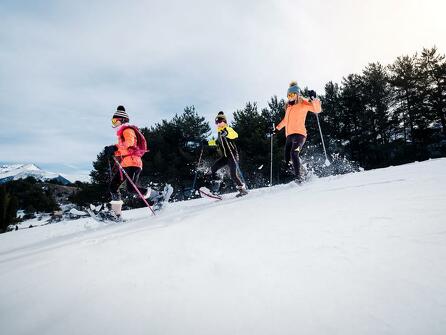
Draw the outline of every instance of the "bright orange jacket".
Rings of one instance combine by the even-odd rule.
[[[308,111],[316,113],[321,113],[321,103],[319,99],[315,99],[311,101],[309,101],[303,98],[299,97],[299,100],[297,104],[287,106],[284,118],[282,120],[276,127],[277,130],[281,130],[285,126],[286,136],[293,134],[301,134],[307,137],[307,130],[306,132],[305,122]]]
[[[121,161],[120,163],[122,167],[137,167],[142,168],[143,164],[142,163],[141,157],[135,155],[131,155],[128,149],[137,145],[137,137],[134,130],[132,128],[128,128],[123,131],[121,136],[119,136],[119,129],[117,133],[118,137],[118,143],[117,145],[118,149],[115,154]]]

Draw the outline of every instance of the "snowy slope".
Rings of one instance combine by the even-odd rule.
[[[49,180],[56,179],[61,182],[67,184],[71,182],[60,174],[59,174],[42,170],[33,164],[14,164],[12,165],[0,165],[0,183],[6,181],[13,180],[24,179],[28,177],[33,177],[38,180],[45,181]]]
[[[149,217],[146,209],[124,212],[129,222],[117,225],[102,225],[89,219],[22,230],[0,235],[0,325],[2,334],[402,334],[446,334],[446,158],[408,165],[315,180],[301,187],[287,185],[252,191],[247,197],[214,202],[204,199],[172,204],[158,217]]]

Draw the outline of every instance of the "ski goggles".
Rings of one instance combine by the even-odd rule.
[[[113,126],[116,126],[118,123],[119,122],[123,121],[119,118],[112,118],[112,119],[111,121]]]
[[[222,118],[216,118],[215,120],[215,124],[220,124],[218,123],[226,122],[226,119]]]
[[[298,95],[296,94],[298,93],[288,93],[287,96],[288,98],[292,98]]]

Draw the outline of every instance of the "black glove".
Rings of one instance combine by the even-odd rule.
[[[110,157],[114,155],[114,154],[118,149],[116,145],[109,145],[111,146],[106,146],[104,149],[105,155]]]
[[[278,133],[280,132],[278,131],[281,131],[276,128],[274,128],[271,133],[271,135],[276,135]]]
[[[313,90],[309,90],[308,93],[308,95],[311,100],[315,98],[317,97],[315,96],[317,96],[315,91]]]
[[[201,142],[202,147],[203,146],[207,146],[208,144],[208,140],[207,139],[203,139]]]

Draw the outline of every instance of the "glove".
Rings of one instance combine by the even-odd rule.
[[[207,146],[209,143],[207,139],[203,139],[201,142],[202,146]]]
[[[308,95],[310,99],[311,100],[315,98],[317,97],[315,96],[317,96],[315,91],[313,90],[309,90],[308,93]]]
[[[118,149],[116,145],[109,145],[111,146],[106,146],[104,149],[105,155],[110,157],[114,155],[114,154]]]
[[[273,136],[277,134],[278,132],[279,134],[279,130],[276,128],[275,128],[271,131],[270,135]]]
[[[228,132],[226,128],[223,128],[220,132],[220,136],[222,137],[226,137],[228,134]]]

